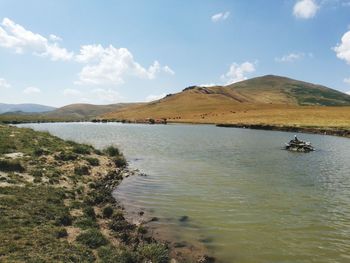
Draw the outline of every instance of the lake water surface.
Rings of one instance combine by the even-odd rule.
[[[206,125],[160,125],[71,123],[57,123],[53,124],[34,124],[20,125],[46,131],[63,138],[91,144],[100,149],[112,144],[117,145],[124,153],[133,168],[138,168],[149,176],[144,177],[138,176],[127,178],[120,186],[115,194],[123,203],[127,203],[135,211],[143,210],[150,214],[159,218],[158,227],[170,229],[168,235],[180,242],[184,240],[206,246],[213,255],[224,262],[350,262],[350,139],[320,135],[298,134],[299,138],[311,141],[317,150],[306,154],[289,152],[282,150],[283,144],[291,139],[294,134],[283,132],[222,128]],[[182,215],[189,217],[184,223],[178,220]]]

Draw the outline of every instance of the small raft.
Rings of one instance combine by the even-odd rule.
[[[286,150],[298,152],[309,152],[314,151],[314,147],[312,146],[310,142],[306,142],[298,139],[296,135],[293,140],[292,140],[288,143],[286,143],[285,148]]]

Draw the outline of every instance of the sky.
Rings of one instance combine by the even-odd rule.
[[[0,103],[38,103],[57,107],[73,103],[109,104],[123,102],[150,101],[181,90],[192,85],[224,85],[267,74],[279,75],[323,85],[345,92],[350,92],[350,0],[187,0],[137,0],[120,1],[64,0],[0,0]]]

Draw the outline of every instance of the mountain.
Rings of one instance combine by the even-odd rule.
[[[15,112],[32,113],[36,113],[47,112],[55,110],[56,108],[48,106],[36,104],[10,104],[0,103],[0,114],[10,112]]]
[[[103,105],[81,104],[73,104],[62,107],[49,112],[35,113],[25,113],[21,111],[4,113],[0,115],[0,122],[9,123],[34,122],[48,122],[55,121],[53,122],[68,121],[75,121],[90,120],[102,114],[109,112],[123,109],[127,107],[142,105],[139,103],[119,103],[117,104]]]
[[[100,115],[108,112],[121,110],[127,107],[134,105],[142,105],[137,103],[119,103],[117,104],[102,105],[84,104],[73,104],[62,107],[50,112],[45,114],[46,117],[55,118],[59,118],[80,119],[90,119]]]
[[[292,121],[294,125],[312,125],[317,123],[330,121],[326,118],[331,118],[333,123],[337,125],[345,124],[350,125],[350,107],[334,107],[338,106],[350,106],[350,95],[322,86],[278,76],[267,75],[224,86],[203,87],[195,86],[189,87],[176,94],[169,94],[165,98],[142,105],[138,105],[101,115],[102,118],[115,119],[140,120],[150,118],[165,118],[172,122],[229,123],[267,123],[284,124]],[[340,117],[341,121],[335,123]]]

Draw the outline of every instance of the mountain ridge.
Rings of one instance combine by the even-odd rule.
[[[169,94],[163,98],[146,104],[130,107],[101,115],[100,118],[109,119],[139,121],[147,119],[166,119],[170,122],[215,123],[248,123],[252,124],[265,123],[300,125],[320,125],[329,124],[350,126],[350,96],[339,91],[324,86],[279,76],[268,75],[258,77],[225,86],[215,86],[209,87],[191,86],[175,94]]]
[[[30,103],[14,104],[0,103],[0,114],[8,112],[15,112],[34,113],[47,112],[55,110],[57,108],[50,106],[48,106],[40,104]]]

